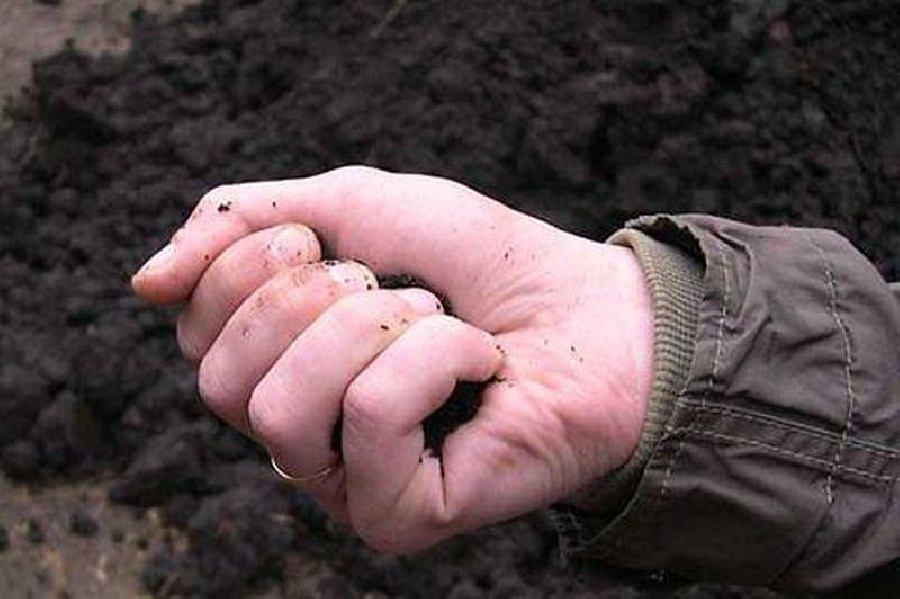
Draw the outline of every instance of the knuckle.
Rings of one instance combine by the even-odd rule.
[[[225,196],[229,194],[233,187],[232,185],[226,184],[220,184],[213,187],[206,192],[201,199],[201,202],[210,203],[221,199]]]
[[[199,341],[195,337],[191,330],[190,326],[185,319],[183,313],[178,319],[176,325],[176,342],[182,354],[193,364],[198,364],[202,359],[204,352]]]
[[[245,307],[242,311],[241,318],[246,321],[244,324],[264,318],[274,318],[293,317],[301,302],[302,295],[294,292],[296,285],[295,280],[304,270],[303,266],[280,271],[266,283],[249,296],[244,302]]]
[[[171,243],[178,245],[184,238],[187,234],[184,223],[175,231],[171,238]],[[195,218],[198,213],[198,209],[195,209],[193,213],[191,218]]]
[[[370,509],[359,509],[363,506],[351,507],[350,517],[354,529],[361,539],[369,546],[382,554],[393,555],[399,555],[410,551],[409,532],[405,523],[399,520],[389,511]]]
[[[245,265],[237,264],[226,256],[212,261],[204,275],[203,285],[213,289],[218,296],[227,298],[239,296],[244,287],[244,282],[247,278]]]
[[[361,164],[352,164],[350,165],[344,165],[336,168],[331,172],[337,179],[345,181],[354,181],[370,179],[384,173],[381,169]]]
[[[432,338],[449,335],[458,335],[464,331],[465,327],[461,320],[455,317],[442,314],[435,315],[426,317],[415,323],[414,327],[418,327],[422,332],[422,334]]]
[[[374,322],[395,317],[409,316],[413,314],[411,306],[391,291],[378,289],[363,293],[351,293],[340,298],[333,305],[331,310],[333,318],[339,323],[362,327]]]
[[[251,430],[268,445],[280,446],[286,435],[285,426],[286,420],[277,408],[277,403],[273,394],[266,384],[261,383],[250,396],[247,407],[248,422]]]
[[[199,393],[204,403],[217,413],[226,412],[233,402],[233,395],[230,391],[228,385],[222,376],[221,371],[214,356],[208,355],[201,362],[198,374],[198,385]]]
[[[219,214],[227,214],[234,218],[239,225],[245,229],[244,233],[249,233],[250,229],[244,211],[240,209],[240,204],[237,199],[240,195],[241,189],[241,184],[223,184],[213,188],[203,195],[192,213],[191,219],[200,218],[202,214],[204,218],[208,218],[212,215]]]
[[[359,192],[371,189],[373,184],[385,176],[386,172],[376,168],[364,165],[344,165],[329,172],[328,176],[331,180],[336,197],[346,204],[351,202],[354,197],[357,201],[365,195]]]
[[[298,272],[302,272],[301,266],[280,271],[248,298],[249,308],[249,316],[253,318],[270,311],[281,313],[287,311],[294,302],[294,295],[291,291],[291,285],[292,277],[296,277]]]
[[[368,310],[368,308],[362,294],[351,294],[339,298],[322,314],[321,318],[328,323],[330,327],[353,332],[355,334],[361,334],[363,329],[363,323],[364,319],[363,312]]]
[[[351,429],[370,428],[382,419],[382,401],[385,394],[379,390],[379,386],[372,381],[372,377],[361,375],[348,386],[344,399],[344,414],[346,426]]]
[[[436,315],[426,317],[414,323],[410,332],[415,336],[418,342],[429,346],[450,347],[469,343],[470,339],[475,332],[456,317],[443,315]],[[456,352],[450,352],[448,359],[442,363],[449,368],[456,359],[449,359],[456,356]]]
[[[417,316],[408,304],[388,290],[374,290],[371,291],[351,293],[336,300],[321,316],[329,328],[342,331],[344,335],[371,341],[373,334],[394,337],[404,328],[408,327]]]
[[[342,328],[349,329],[358,329],[362,319],[361,312],[366,308],[364,299],[361,294],[350,294],[336,300],[323,316],[329,319],[336,325]]]
[[[216,205],[226,197],[229,192],[229,185],[217,185],[203,194],[196,207],[195,214],[198,214],[203,211],[207,210],[211,206]]]

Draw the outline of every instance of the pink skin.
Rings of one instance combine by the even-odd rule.
[[[452,535],[536,509],[566,497],[625,462],[637,446],[651,389],[653,333],[649,291],[632,251],[586,240],[514,211],[459,184],[435,177],[389,173],[365,167],[346,167],[307,179],[222,186],[207,194],[169,245],[137,273],[132,282],[140,296],[157,303],[186,302],[178,327],[182,350],[200,365],[201,394],[210,407],[232,425],[263,443],[284,470],[298,476],[314,473],[337,459],[330,447],[331,430],[342,413],[342,465],[327,479],[306,484],[308,490],[333,516],[348,521],[369,544],[385,552],[413,552]],[[445,400],[458,380],[486,381],[493,377],[476,418],[450,435],[444,444],[443,467],[424,448],[422,420]],[[451,300],[456,317],[446,316],[436,298],[425,290],[379,290],[370,269],[383,273],[412,273]],[[340,263],[321,263],[320,241]]]

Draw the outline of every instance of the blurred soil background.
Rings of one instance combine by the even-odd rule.
[[[190,597],[652,597],[662,593],[623,582],[620,573],[563,566],[552,530],[540,514],[449,542],[414,558],[377,557],[320,513],[303,494],[274,480],[261,453],[208,415],[196,399],[194,375],[175,350],[172,311],[149,309],[129,293],[127,275],[171,233],[203,191],[222,182],[301,176],[351,162],[450,176],[569,230],[601,240],[630,216],[659,211],[704,211],[759,223],[828,226],[848,236],[892,279],[900,271],[900,9],[894,0],[657,0],[469,2],[278,0],[135,1],[130,0],[0,0],[0,227],[0,595],[7,597],[126,597],[146,595]],[[773,597],[765,591],[705,585],[672,592],[680,597]],[[660,572],[641,585],[670,579]]]
[[[151,513],[149,517],[140,516],[107,501],[107,484],[101,480],[62,482],[34,487],[12,484],[0,470],[0,596],[12,598],[74,597],[131,597],[146,594],[140,583],[143,559],[150,540],[160,535],[162,528]],[[96,57],[106,54],[121,55],[129,49],[132,18],[136,11],[143,11],[164,18],[199,0],[0,0],[0,136],[13,124],[7,106],[31,88],[33,62],[68,48]],[[8,291],[9,282],[0,281],[4,294]]]
[[[158,15],[170,15],[190,4],[194,4],[199,0],[3,0],[0,4],[0,107],[4,106],[9,97],[18,94],[22,86],[30,83],[32,62],[59,51],[67,45],[92,55],[99,55],[107,52],[121,54],[128,49],[131,18],[135,10],[140,9]]]

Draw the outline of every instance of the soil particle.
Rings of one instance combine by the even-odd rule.
[[[26,522],[25,537],[30,543],[35,544],[43,543],[45,539],[43,531],[40,523],[33,519],[31,519]]]
[[[83,511],[77,511],[70,515],[69,524],[69,528],[71,532],[79,536],[91,538],[99,532],[99,526],[93,518]]]

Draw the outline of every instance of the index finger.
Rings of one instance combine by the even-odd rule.
[[[203,197],[183,227],[173,236],[172,241],[146,264],[132,279],[133,288],[143,297],[158,304],[186,300],[209,264],[232,243],[254,231],[291,221],[314,228],[333,258],[361,260],[378,272],[407,272],[424,278],[439,291],[471,284],[472,273],[483,270],[485,253],[498,255],[504,240],[497,234],[499,221],[516,213],[464,186],[436,177],[394,174],[367,167],[343,167],[323,174],[302,179],[229,185],[216,188]]]

